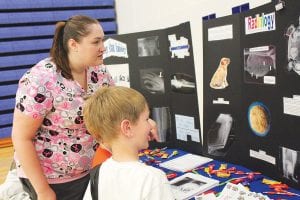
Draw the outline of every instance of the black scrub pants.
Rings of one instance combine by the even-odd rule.
[[[90,178],[89,174],[84,177],[70,182],[58,184],[50,184],[50,187],[55,191],[57,200],[82,200],[87,187],[89,182]],[[30,196],[32,200],[37,200],[37,195],[34,189],[29,180],[29,179],[24,178],[20,178],[23,188]]]

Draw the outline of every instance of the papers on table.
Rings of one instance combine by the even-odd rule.
[[[238,185],[229,182],[226,185],[217,197],[212,193],[208,194],[203,194],[199,196],[194,196],[195,200],[242,200],[240,199],[247,200],[270,200],[270,198],[268,196],[264,195],[261,193],[252,192],[250,191],[242,185],[240,184],[236,184]]]
[[[171,188],[176,200],[182,200],[189,199],[194,196],[202,193],[218,185],[219,181],[218,180],[206,177],[199,174],[190,173],[186,173],[170,181]]]
[[[207,163],[213,160],[213,159],[207,157],[199,156],[201,155],[190,154],[186,154],[184,155],[173,159],[159,164],[160,167],[163,167],[172,170],[182,172],[186,172],[196,168],[197,167]]]

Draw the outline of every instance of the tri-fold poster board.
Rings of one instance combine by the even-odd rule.
[[[204,70],[203,146],[203,154],[218,159],[241,164],[253,170],[259,171],[274,178],[285,181],[296,187],[300,188],[300,53],[300,0],[285,0],[283,9],[275,10],[275,3],[270,3],[250,10],[246,12],[203,22]]]
[[[190,152],[201,154],[202,150],[200,132],[200,123],[198,106],[197,93],[193,53],[190,25],[188,22],[176,26],[164,29],[142,32],[119,35],[109,36],[105,39],[104,43],[106,50],[104,62],[116,83],[116,85],[120,85],[133,88],[141,92],[146,98],[149,104],[151,116],[157,123],[161,143],[154,143],[153,146],[164,146],[184,149]]]
[[[203,155],[212,158],[243,165],[254,171],[259,171],[273,178],[284,181],[299,188],[300,182],[300,32],[300,0],[286,0],[283,9],[276,10],[274,2],[250,10],[246,12],[203,22],[203,88],[204,92],[203,101],[203,141],[201,141],[200,122],[197,97],[197,91],[190,24],[185,23],[172,27],[158,30],[110,36],[105,39],[106,52],[104,61],[117,84],[137,89],[147,98],[151,112],[151,117],[157,122],[161,143],[153,143],[157,146],[167,146],[173,148],[180,148],[189,152]]]

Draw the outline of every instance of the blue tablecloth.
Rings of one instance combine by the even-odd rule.
[[[178,154],[167,159],[163,159],[159,157],[155,156],[153,157],[157,162],[156,163],[152,161],[151,160],[149,156],[144,155],[140,156],[140,159],[144,162],[155,167],[162,169],[166,174],[173,172],[175,172],[168,169],[163,168],[159,166],[159,162],[163,162],[183,155],[187,153],[187,152],[177,149],[165,149],[164,151],[168,153],[169,155],[176,150]],[[248,186],[250,190],[254,192],[261,193],[268,191],[272,191],[267,184],[262,183],[262,178],[264,178],[272,180],[272,179],[263,175],[260,175],[258,180],[254,180],[250,182]],[[214,164],[214,169],[219,169],[220,165],[223,164],[227,164],[227,169],[233,167],[240,171],[247,172],[253,172],[250,170],[242,166],[234,164],[222,162],[215,160],[214,160],[202,166],[206,167],[210,166],[208,165]],[[225,182],[229,180],[229,179],[241,177],[246,175],[238,175],[233,173],[227,178],[222,178],[217,176],[211,173],[211,177],[220,181],[220,186],[214,187],[212,190],[216,192],[216,193],[221,192],[223,188],[226,184]],[[271,199],[279,199],[300,200],[300,196],[276,195],[266,195]],[[295,189],[289,187],[288,191],[294,193],[295,193],[300,195],[300,190]],[[202,169],[196,171],[200,174],[209,177],[209,175]],[[179,176],[183,174],[179,172],[178,172],[176,172],[177,176],[178,177]]]

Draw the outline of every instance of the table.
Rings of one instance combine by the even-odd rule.
[[[154,149],[150,150],[150,149],[142,151],[140,155],[140,160],[149,165],[153,166],[162,170],[167,174],[174,173],[174,171],[160,167],[159,163],[181,156],[188,153],[184,151],[179,149],[167,149],[164,148],[160,149]],[[267,184],[262,183],[262,179],[264,178],[272,180],[272,179],[268,177],[261,174],[256,176],[258,180],[254,180],[250,181],[248,186],[250,190],[254,192],[261,193],[268,191],[272,191]],[[214,169],[219,169],[222,163],[227,165],[227,169],[232,168],[236,168],[236,170],[246,172],[252,172],[251,170],[245,167],[238,165],[214,160],[200,167],[208,167],[214,165]],[[222,178],[217,176],[213,174],[210,175],[211,177],[220,181],[220,185],[213,188],[212,190],[217,193],[222,191],[222,190],[226,184],[226,181],[229,181],[229,179],[238,178],[246,175],[240,175],[232,173],[229,178]],[[268,195],[269,198],[274,199],[284,199],[293,200],[300,199],[300,191],[296,189],[289,187],[288,191],[294,193],[298,194],[299,196],[277,195]],[[157,151],[162,151],[168,154],[170,156],[165,159],[150,153]],[[198,169],[193,172],[198,173],[204,176],[209,177],[209,175],[202,169]],[[171,153],[176,152],[177,150],[178,154],[170,157]],[[179,172],[175,172],[177,175],[177,177],[184,173]],[[171,180],[172,178],[168,179]]]

